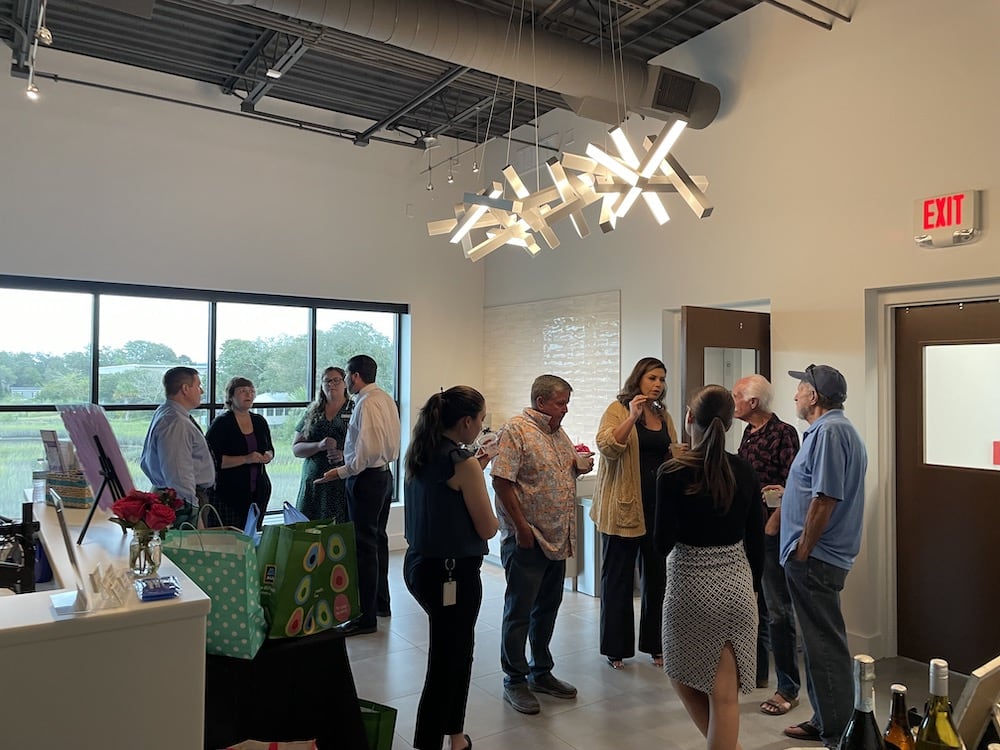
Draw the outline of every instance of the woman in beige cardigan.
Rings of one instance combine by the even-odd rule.
[[[666,389],[666,367],[660,359],[646,357],[637,362],[617,398],[605,411],[595,440],[601,457],[590,516],[602,535],[603,562],[601,581],[600,651],[613,669],[623,669],[623,659],[634,656],[635,642],[633,603],[633,585],[635,566],[638,561],[641,579],[641,602],[638,649],[651,655],[654,664],[662,667],[661,621],[665,582],[664,559],[657,552],[653,538],[657,470],[670,456],[670,447],[677,444],[676,429],[662,402]]]

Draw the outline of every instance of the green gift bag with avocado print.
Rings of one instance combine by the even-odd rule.
[[[268,623],[268,638],[280,638],[310,635],[346,623],[360,615],[357,575],[356,543],[353,523],[335,524],[330,521],[311,521],[284,525],[265,525],[258,549],[261,584],[261,597]]]
[[[170,530],[162,545],[163,553],[211,598],[211,609],[207,618],[206,637],[206,653],[245,659],[253,659],[265,639],[265,618],[260,599],[260,586],[256,551],[252,540],[241,532],[222,529],[193,529],[189,530]]]

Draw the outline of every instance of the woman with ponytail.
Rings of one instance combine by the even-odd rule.
[[[480,570],[488,541],[500,527],[486,490],[483,469],[490,457],[474,453],[463,447],[473,443],[481,432],[485,411],[484,396],[469,386],[455,386],[431,397],[420,412],[405,459],[405,535],[409,545],[404,559],[404,578],[407,588],[428,615],[430,630],[427,673],[417,713],[413,747],[417,750],[441,750],[445,736],[449,737],[449,750],[464,750],[473,744],[463,728],[473,659],[475,625],[482,598]]]
[[[664,669],[694,723],[708,741],[708,750],[738,750],[739,746],[739,694],[755,689],[757,614],[755,595],[763,568],[763,517],[759,483],[750,464],[725,450],[725,436],[733,421],[734,403],[731,393],[719,385],[709,385],[696,394],[689,405],[684,424],[691,438],[692,449],[666,462],[658,473],[655,537],[658,548],[666,557],[666,591],[663,607],[663,635]]]

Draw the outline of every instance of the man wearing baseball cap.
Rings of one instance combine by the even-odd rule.
[[[783,732],[794,739],[820,741],[828,748],[836,748],[853,710],[852,662],[840,602],[840,593],[860,548],[864,506],[864,481],[868,458],[860,435],[843,413],[843,404],[847,396],[847,383],[841,372],[828,365],[811,365],[803,371],[789,371],[790,376],[800,381],[795,396],[797,416],[810,424],[788,475],[783,499],[780,538],[780,557],[803,638],[808,692],[814,713],[810,720],[788,728]]]

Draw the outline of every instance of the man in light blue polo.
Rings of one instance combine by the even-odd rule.
[[[842,412],[847,393],[846,380],[838,370],[827,365],[811,365],[803,371],[789,371],[789,375],[800,381],[795,396],[798,417],[808,422],[800,450],[789,472],[783,499],[780,535],[780,557],[803,638],[808,693],[814,712],[812,719],[784,730],[785,735],[800,740],[821,741],[828,748],[836,748],[853,710],[852,661],[840,604],[840,592],[860,548],[864,508],[864,480],[867,467],[867,453],[859,434]]]

